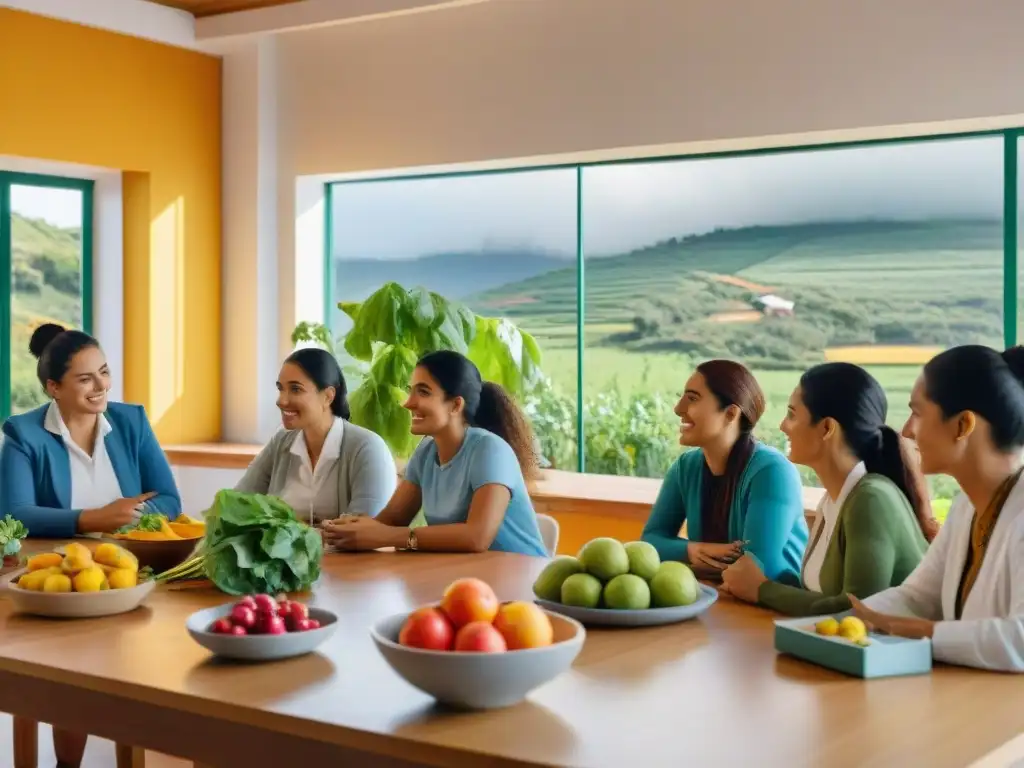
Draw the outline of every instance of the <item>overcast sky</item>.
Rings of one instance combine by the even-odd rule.
[[[54,225],[65,228],[76,228],[82,225],[82,192],[75,190],[17,185],[11,187],[11,207],[14,212],[32,218],[40,218]]]
[[[584,251],[596,255],[622,252],[663,239],[722,227],[863,218],[914,219],[934,217],[1000,217],[1002,204],[1002,138],[982,138],[730,158],[596,167],[583,171]],[[575,253],[576,220],[575,169],[463,177],[337,185],[333,190],[336,253],[347,258],[410,258],[437,252],[525,246],[570,255]]]

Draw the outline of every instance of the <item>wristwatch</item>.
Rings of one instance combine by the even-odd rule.
[[[406,545],[405,549],[414,551],[418,549],[418,544],[415,529],[410,529],[408,536]]]

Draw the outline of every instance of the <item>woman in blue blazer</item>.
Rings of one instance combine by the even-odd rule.
[[[3,426],[4,439],[0,453],[0,518],[9,513],[27,527],[31,537],[69,538],[79,533],[112,532],[139,516],[144,507],[173,519],[181,512],[181,502],[171,470],[141,406],[107,402],[111,371],[96,339],[84,333],[48,323],[35,330],[30,342],[30,351],[38,359],[37,376],[52,402],[27,413],[10,417]]]
[[[0,451],[0,517],[10,513],[28,528],[30,537],[69,538],[78,533],[111,532],[132,521],[147,507],[172,519],[180,514],[181,502],[170,468],[141,406],[106,402],[110,384],[110,369],[96,339],[84,333],[48,323],[35,330],[30,341],[30,351],[38,359],[37,376],[52,402],[35,410],[9,418],[3,426],[4,439]],[[53,728],[54,747],[59,765],[79,765],[85,750],[87,735]],[[14,732],[24,739],[25,721]]]

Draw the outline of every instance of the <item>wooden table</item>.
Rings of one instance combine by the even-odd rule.
[[[0,709],[223,768],[279,766],[284,759],[299,765],[407,768],[414,766],[760,766],[966,766],[1024,731],[1024,681],[1016,677],[949,668],[938,668],[931,676],[864,682],[775,655],[770,614],[721,599],[702,619],[668,627],[625,631],[591,630],[573,670],[533,693],[527,703],[502,711],[463,713],[447,711],[394,675],[373,646],[366,628],[375,619],[437,599],[444,586],[456,577],[474,575],[491,582],[502,599],[526,598],[543,561],[515,555],[445,555],[382,553],[329,555],[310,602],[338,611],[342,625],[321,653],[272,665],[252,666],[216,662],[187,636],[183,623],[191,612],[227,599],[214,593],[156,591],[144,608],[122,617],[64,622],[12,615],[10,601],[0,600]]]

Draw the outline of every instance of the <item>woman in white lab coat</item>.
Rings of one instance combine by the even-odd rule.
[[[861,601],[852,598],[855,611],[878,631],[910,638],[931,637],[934,659],[945,663],[1010,672],[1024,672],[1024,482],[1020,481],[1024,464],[1024,347],[1014,347],[1001,354],[984,346],[962,346],[943,352],[926,365],[912,392],[910,416],[903,435],[916,441],[925,474],[949,474],[959,483],[962,493],[954,500],[946,522],[918,567],[900,585]]]

